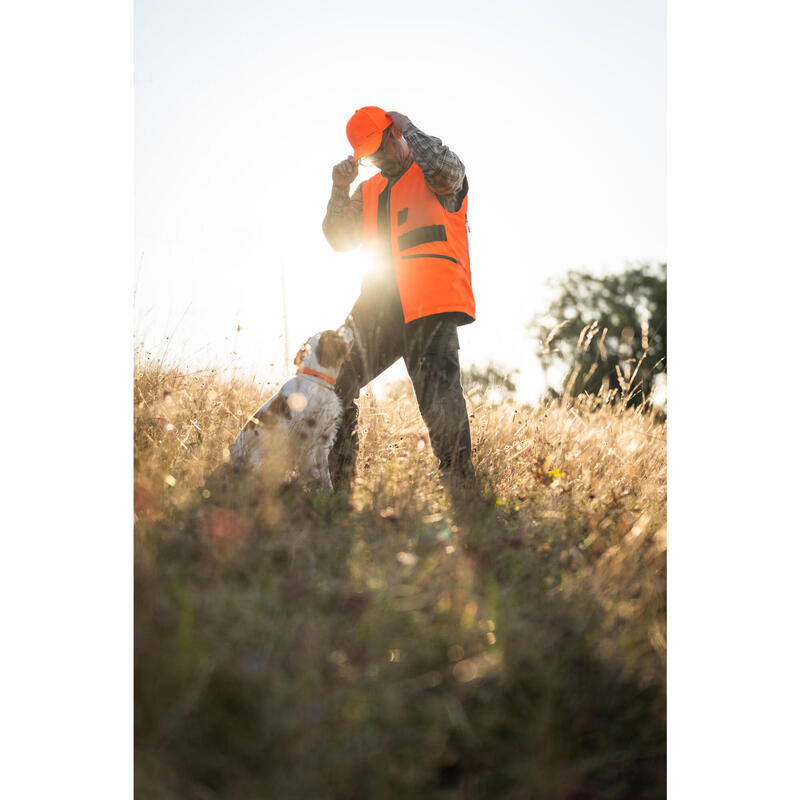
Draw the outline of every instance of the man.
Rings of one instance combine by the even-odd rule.
[[[355,111],[345,129],[354,153],[332,169],[333,185],[322,230],[335,251],[348,251],[363,243],[373,254],[376,269],[366,277],[348,320],[356,336],[351,358],[341,369],[335,388],[344,405],[344,418],[329,460],[332,482],[337,489],[349,487],[358,449],[356,398],[363,387],[402,356],[405,362],[443,477],[451,484],[471,486],[474,481],[469,424],[460,378],[457,327],[475,320],[467,235],[467,182],[464,165],[441,141],[420,131],[405,115],[370,106]],[[358,173],[358,163],[363,157],[380,169],[380,173],[359,185],[351,197],[350,188]]]

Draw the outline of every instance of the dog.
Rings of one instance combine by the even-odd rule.
[[[328,457],[338,432],[342,417],[342,404],[334,388],[342,364],[349,359],[354,339],[353,331],[347,325],[336,330],[325,330],[308,339],[295,356],[294,363],[298,368],[297,374],[285,382],[278,392],[258,409],[249,419],[239,434],[230,450],[234,470],[277,474],[295,473],[301,483],[311,483],[329,492],[333,490],[328,464]]]

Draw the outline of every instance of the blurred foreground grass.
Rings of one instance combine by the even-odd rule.
[[[135,373],[135,795],[143,800],[429,798],[538,798],[573,800],[664,797],[666,777],[665,614],[665,425],[653,415],[586,397],[570,404],[552,401],[537,408],[476,405],[470,420],[481,495],[454,502],[437,481],[435,462],[412,395],[381,402],[362,394],[362,443],[357,482],[351,498],[306,495],[292,485],[249,486],[228,473],[227,449],[244,422],[275,388],[139,361]]]

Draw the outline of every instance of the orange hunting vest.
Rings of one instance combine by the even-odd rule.
[[[472,289],[466,218],[467,209],[466,176],[462,203],[458,210],[451,213],[444,209],[426,183],[420,167],[414,162],[392,187],[388,188],[388,179],[379,174],[366,181],[362,188],[363,208],[363,244],[385,259],[390,255],[406,323],[429,315],[447,312],[461,312],[468,317],[465,322],[475,321],[475,304]]]

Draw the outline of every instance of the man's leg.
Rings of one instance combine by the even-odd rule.
[[[404,358],[415,392],[422,416],[429,430],[432,448],[439,461],[440,469],[445,479],[469,485],[474,481],[474,470],[471,458],[471,441],[468,416],[460,378],[457,327],[454,321],[440,315],[417,320],[405,326],[406,345]]]
[[[374,281],[365,286],[346,321],[354,330],[354,343],[349,360],[344,363],[337,379],[335,390],[343,405],[343,416],[342,423],[329,456],[329,466],[334,490],[348,490],[355,467],[358,451],[358,436],[357,432],[358,408],[355,400],[363,387],[397,360],[403,353],[404,342],[403,333],[404,321],[399,297],[395,285]]]

